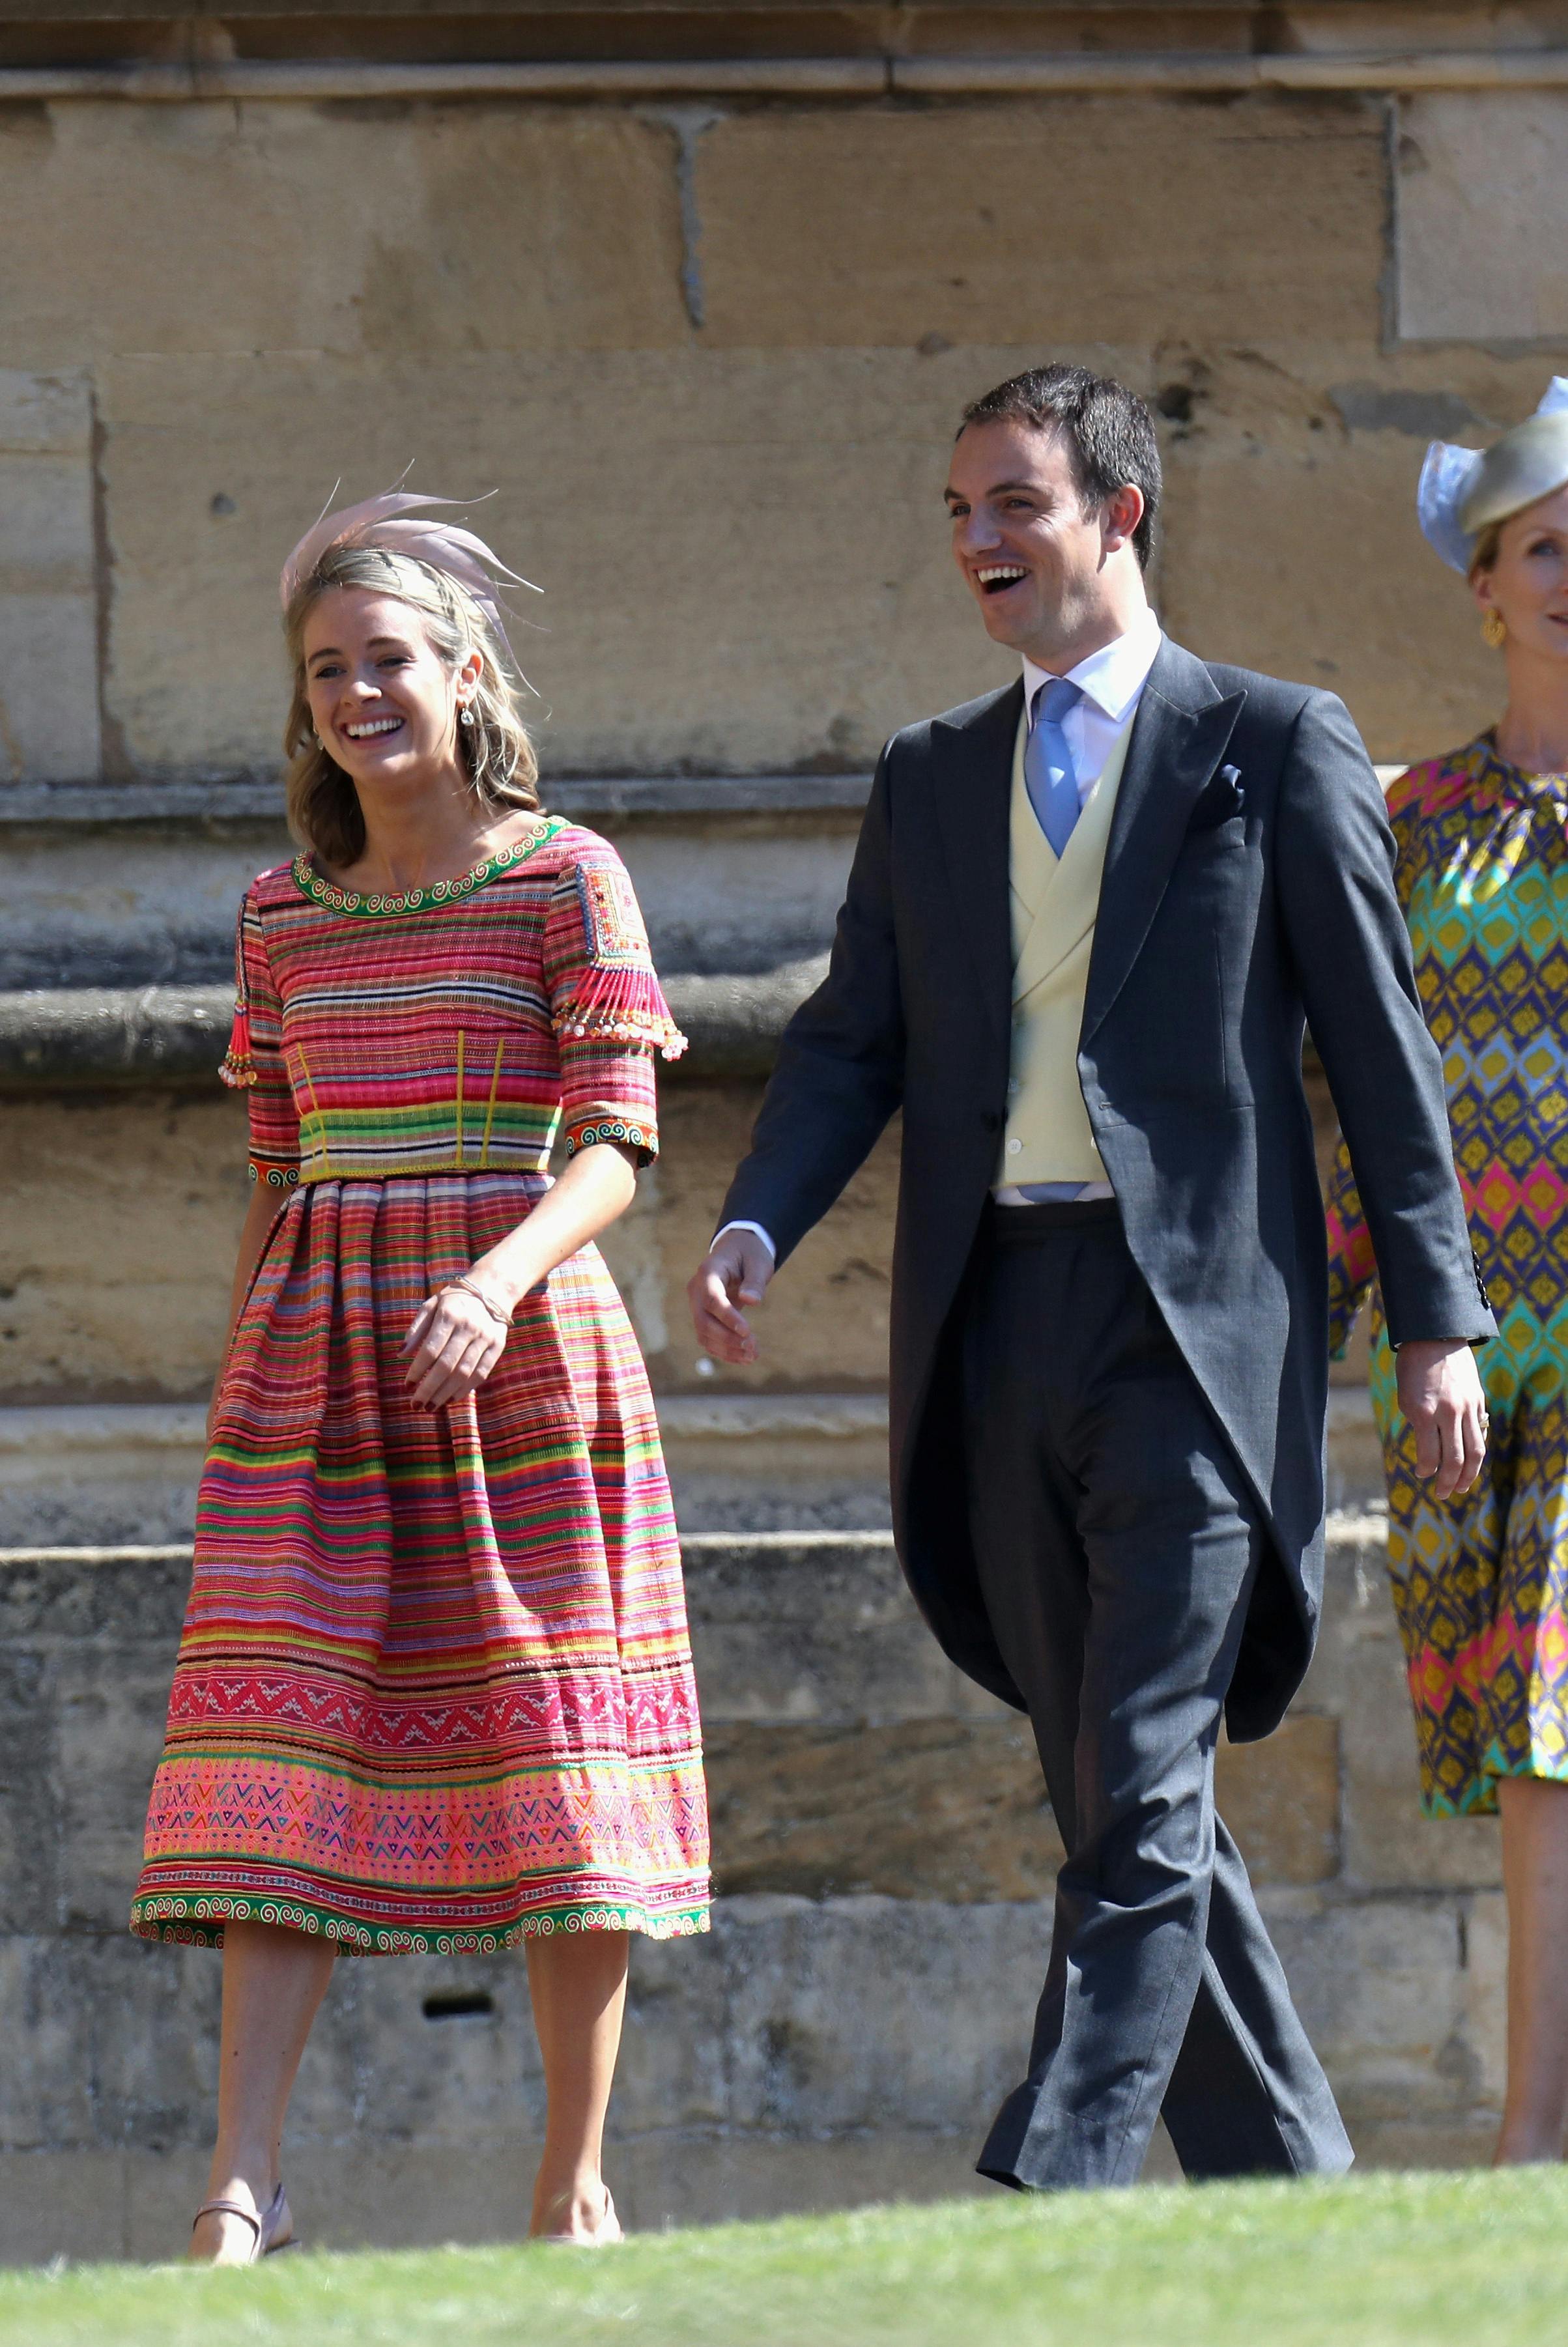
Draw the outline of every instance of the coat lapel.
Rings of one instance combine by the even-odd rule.
[[[1159,907],[1197,798],[1219,765],[1246,695],[1218,696],[1206,668],[1167,638],[1161,645],[1137,712],[1111,828],[1086,995],[1081,1040],[1086,1044],[1119,994]]]
[[[1022,680],[980,704],[977,714],[958,726],[934,721],[931,740],[943,757],[938,794],[938,831],[944,866],[986,1010],[1003,1037],[1010,1031],[1011,944],[1009,908],[1009,821],[1013,753],[1022,701]]]

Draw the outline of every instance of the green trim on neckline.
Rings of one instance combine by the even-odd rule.
[[[332,911],[363,917],[399,916],[445,907],[462,900],[498,874],[520,864],[566,827],[562,817],[545,817],[542,828],[525,840],[511,843],[456,878],[396,895],[346,890],[325,879],[313,866],[303,850],[292,860],[292,874],[302,895]]]

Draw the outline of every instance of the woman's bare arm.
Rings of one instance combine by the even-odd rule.
[[[432,1409],[448,1406],[482,1383],[501,1356],[512,1314],[522,1298],[554,1269],[606,1229],[630,1204],[636,1186],[633,1152],[616,1143],[600,1143],[579,1151],[523,1222],[472,1266],[469,1276],[496,1307],[493,1312],[468,1288],[450,1286],[425,1300],[413,1322],[403,1350],[410,1358],[406,1378],[419,1405]]]

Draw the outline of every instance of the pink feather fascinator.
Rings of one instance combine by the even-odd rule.
[[[283,610],[329,551],[340,545],[379,548],[409,556],[453,578],[472,596],[521,674],[507,632],[497,592],[498,583],[543,591],[510,569],[475,533],[441,519],[407,518],[419,509],[460,505],[465,502],[411,492],[399,487],[335,512],[324,511],[294,548],[282,567],[279,589]]]

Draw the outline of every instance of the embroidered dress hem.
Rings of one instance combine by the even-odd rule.
[[[1499,1815],[1498,1788],[1502,1779],[1531,1778],[1568,1784],[1568,1763],[1554,1767],[1532,1765],[1529,1759],[1510,1758],[1500,1747],[1493,1747],[1482,1757],[1475,1778],[1466,1784],[1454,1800],[1437,1791],[1421,1790],[1419,1806],[1424,1819],[1436,1822]]]
[[[368,1924],[313,1901],[280,1892],[211,1891],[200,1892],[143,1893],[132,1903],[131,1933],[150,1941],[221,1950],[227,1922],[255,1922],[295,1930],[336,1942],[340,1953],[370,1956],[409,1954],[466,1955],[498,1953],[533,1939],[603,1931],[637,1932],[657,1942],[705,1934],[711,1928],[706,1893],[694,1891],[688,1904],[657,1910],[636,1897],[584,1904],[568,1902],[535,1907],[505,1924],[468,1927],[431,1922]]]

